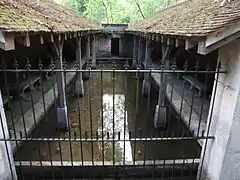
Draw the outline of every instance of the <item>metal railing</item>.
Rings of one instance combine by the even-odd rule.
[[[0,138],[0,142],[10,143],[13,151],[15,164],[19,177],[44,178],[95,178],[108,177],[115,178],[140,177],[163,178],[161,179],[188,177],[196,178],[198,165],[201,172],[200,154],[202,149],[205,154],[206,146],[202,142],[214,139],[209,132],[212,114],[211,110],[215,100],[216,90],[213,85],[214,81],[218,81],[219,74],[223,73],[220,66],[212,68],[208,66],[200,67],[198,61],[194,67],[188,67],[187,61],[183,67],[178,67],[174,61],[171,65],[148,66],[144,68],[139,65],[134,68],[130,68],[128,59],[125,63],[118,65],[116,60],[111,66],[98,61],[97,69],[91,69],[91,65],[87,64],[85,69],[80,69],[79,64],[72,65],[65,63],[61,69],[57,69],[53,61],[45,68],[40,60],[37,68],[32,68],[30,62],[26,59],[26,65],[21,68],[16,60],[13,67],[8,66],[3,63],[0,73],[4,83],[1,88],[9,134]],[[59,73],[63,73],[66,93],[68,114],[68,129],[64,132],[59,128],[55,109],[59,107],[59,98],[62,94],[58,92],[57,79]],[[154,122],[156,107],[158,103],[158,88],[161,84],[160,78],[161,74],[166,74],[165,105],[167,109],[166,116],[166,127],[158,129],[153,126]],[[84,94],[76,94],[75,89],[78,73],[89,80],[84,81]],[[146,87],[147,91],[141,95],[142,85],[142,80],[147,80],[151,85]]]

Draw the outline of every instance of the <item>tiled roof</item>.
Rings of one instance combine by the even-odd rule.
[[[92,22],[82,17],[73,11],[56,3],[52,0],[0,0],[0,30],[11,32],[29,32],[27,31],[34,32],[60,32],[75,31],[95,29],[99,27]]]
[[[223,0],[188,0],[167,8],[159,11],[154,15],[134,25],[129,28],[130,31],[147,32],[157,33],[165,35],[193,36],[205,36],[210,33],[220,31],[237,23],[240,23],[240,0],[231,0],[229,4],[228,0],[224,5],[225,6],[220,6]]]

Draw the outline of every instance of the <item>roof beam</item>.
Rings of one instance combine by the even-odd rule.
[[[13,34],[3,33],[5,32],[0,31],[0,48],[6,51],[13,50],[15,50],[15,38]]]
[[[30,47],[30,37],[28,33],[26,33],[26,35],[24,37],[24,43],[23,41],[24,46],[29,47]]]
[[[44,38],[41,34],[40,39],[40,44],[44,44]]]
[[[175,43],[173,39],[169,38],[167,38],[167,46],[174,45],[174,43]]]
[[[186,40],[185,43],[185,50],[188,50],[196,46],[198,44],[196,42],[188,40]]]
[[[204,41],[202,41],[198,43],[198,53],[204,55],[205,55],[223,46],[240,37],[240,31],[227,37],[221,40],[216,42],[217,43],[210,45],[212,46],[207,46],[207,39]]]
[[[180,47],[184,45],[184,41],[180,39],[176,39],[175,42],[175,46],[176,48]]]
[[[225,31],[219,32],[214,33],[208,36],[206,42],[206,47],[208,47],[214,44],[215,44],[220,41],[228,37],[228,36],[232,36],[231,35],[236,33],[240,31],[240,23],[239,23],[235,25],[230,28],[227,28]]]

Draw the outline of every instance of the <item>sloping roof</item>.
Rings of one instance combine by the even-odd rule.
[[[227,2],[224,6],[220,6],[222,1],[223,0],[188,0],[167,8],[159,11],[154,15],[136,24],[129,28],[130,31],[149,32],[157,33],[165,35],[195,36],[205,36],[210,33],[220,31],[237,23],[240,23],[240,0],[233,0],[229,3]]]
[[[99,27],[92,22],[82,17],[75,12],[54,2],[53,0],[0,0],[0,30],[11,32],[26,32],[30,31],[35,32],[59,32],[74,31],[78,31],[86,29],[95,29]]]

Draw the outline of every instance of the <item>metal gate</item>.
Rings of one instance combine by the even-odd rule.
[[[198,169],[201,175],[202,167],[200,157],[204,158],[206,147],[206,142],[215,139],[209,133],[212,114],[211,110],[215,100],[216,88],[214,88],[214,80],[218,80],[219,74],[224,72],[220,72],[220,67],[200,66],[198,62],[190,67],[188,61],[181,67],[177,67],[176,62],[166,65],[153,64],[149,66],[139,65],[131,68],[131,59],[102,61],[98,61],[96,69],[91,68],[91,64],[86,64],[84,71],[74,62],[65,62],[62,67],[57,68],[53,62],[48,65],[44,65],[41,60],[34,68],[26,58],[24,66],[20,67],[16,59],[13,66],[3,63],[1,68],[2,94],[2,101],[4,106],[6,118],[1,115],[1,127],[3,131],[3,135],[0,140],[6,148],[9,163],[11,167],[11,149],[19,179],[59,179],[108,178],[112,179],[131,178],[176,179],[196,179]],[[56,110],[64,97],[67,103],[67,124],[65,129],[60,128]],[[60,92],[58,83],[62,76],[62,85],[65,93]],[[159,121],[165,125],[156,128],[153,121]],[[159,100],[164,91],[164,104],[159,104]],[[84,80],[82,91],[78,92],[81,85],[78,81]],[[166,111],[158,112],[163,107]],[[3,125],[7,122],[7,128]],[[166,113],[162,117],[161,113]]]

